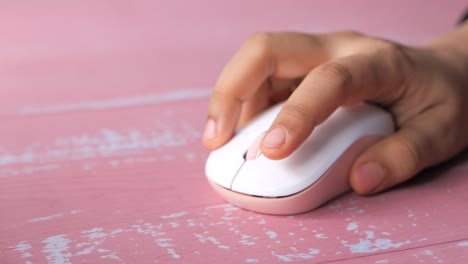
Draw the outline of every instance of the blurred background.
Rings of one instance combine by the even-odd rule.
[[[347,1],[329,0],[313,1],[189,1],[25,1],[19,0],[0,2],[0,97],[8,97],[0,108],[0,116],[9,116],[24,112],[25,109],[49,105],[134,96],[153,96],[176,89],[208,89],[212,87],[222,67],[247,37],[254,32],[279,30],[317,32],[341,30],[354,30],[391,39],[413,45],[417,45],[454,27],[466,7],[466,0],[436,1],[419,0],[413,1],[367,1],[363,0]]]

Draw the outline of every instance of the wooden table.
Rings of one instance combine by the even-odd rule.
[[[452,28],[466,1],[453,1],[443,4],[439,1],[397,1],[381,2],[297,1],[293,3],[264,1],[228,3],[217,1],[139,1],[50,1],[32,2],[14,1],[0,5],[0,263],[272,263],[276,262],[339,263],[468,263],[468,154],[464,154],[444,165],[421,174],[417,179],[383,194],[367,198],[348,193],[309,213],[286,217],[257,214],[228,205],[213,192],[205,179],[204,166],[208,153],[200,144],[210,90],[222,66],[248,35],[256,31],[275,30],[292,30],[316,32],[353,29],[414,45]]]

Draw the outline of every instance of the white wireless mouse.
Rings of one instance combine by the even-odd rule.
[[[260,154],[257,158],[248,161],[245,157],[248,149],[259,135],[268,130],[281,108],[283,104],[276,105],[262,113],[241,130],[228,142],[220,148],[209,154],[205,169],[207,178],[212,187],[228,202],[239,207],[260,213],[285,215],[301,213],[315,209],[326,202],[350,189],[348,178],[351,166],[355,158],[367,147],[383,137],[393,133],[394,125],[391,115],[383,109],[369,104],[362,103],[351,107],[340,107],[325,121],[321,125],[317,126],[307,140],[290,156],[281,160],[271,160]]]

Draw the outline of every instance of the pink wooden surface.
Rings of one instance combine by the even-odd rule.
[[[206,1],[157,2],[153,1],[57,1],[36,2],[14,1],[0,5],[0,263],[257,263],[290,262],[325,263],[466,263],[468,259],[468,209],[465,204],[468,199],[468,154],[464,154],[444,166],[425,172],[416,180],[378,196],[367,198],[348,193],[310,213],[287,217],[268,216],[245,211],[226,204],[211,190],[204,177],[204,165],[208,152],[201,147],[200,140],[209,92],[222,66],[247,36],[255,31],[282,30],[322,31],[353,29],[412,44],[417,44],[452,27],[464,8],[464,1],[450,1],[442,5],[440,1],[352,1],[277,1],[234,2]]]

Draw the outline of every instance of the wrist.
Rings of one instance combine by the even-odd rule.
[[[468,22],[464,22],[466,23],[461,24],[457,29],[447,34],[434,39],[422,48],[427,50],[435,55],[445,62],[457,68],[462,74],[468,75],[468,45],[465,43],[468,43]]]
[[[461,74],[468,75],[468,54],[464,51],[459,49],[455,46],[449,45],[439,45],[435,46],[429,46],[425,48],[448,65],[450,65],[459,71]]]

